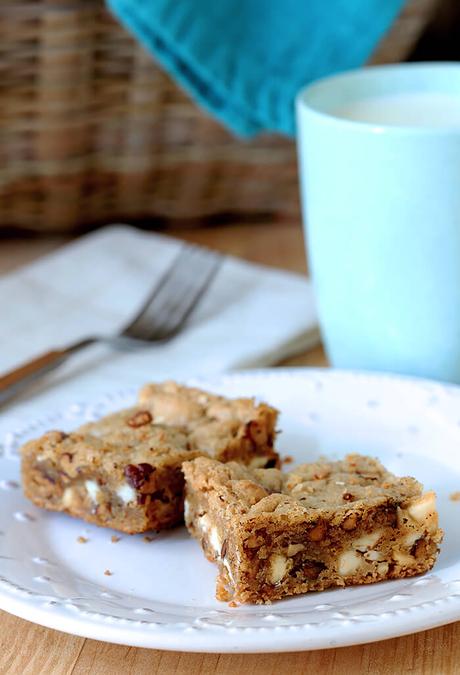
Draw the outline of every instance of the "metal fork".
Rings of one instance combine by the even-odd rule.
[[[140,347],[150,342],[165,342],[179,333],[213,280],[223,260],[223,255],[192,245],[184,245],[169,268],[155,286],[133,319],[118,334],[106,336],[101,335],[89,336],[63,348],[50,351],[20,366],[14,370],[0,377],[0,406],[24,391],[33,383],[66,361],[70,356],[95,343],[104,342],[123,349]]]

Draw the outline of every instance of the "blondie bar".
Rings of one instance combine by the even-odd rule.
[[[39,507],[65,512],[93,523],[130,533],[170,527],[182,522],[184,477],[181,469],[182,461],[205,455],[224,461],[233,460],[255,466],[278,466],[279,460],[273,447],[277,411],[266,404],[257,404],[251,399],[229,399],[168,382],[163,384],[145,386],[140,393],[138,406],[109,415],[98,421],[84,425],[73,432],[52,431],[22,447],[22,479],[25,495]]]
[[[185,520],[190,533],[200,541],[207,558],[218,563],[219,571],[216,596],[223,601],[231,599],[241,602],[263,603],[288,596],[331,587],[361,584],[415,575],[429,570],[435,562],[442,533],[439,529],[434,492],[422,493],[422,486],[412,477],[399,478],[388,472],[378,461],[365,456],[349,455],[342,461],[333,462],[323,461],[302,465],[286,474],[276,469],[252,469],[233,463],[223,464],[208,458],[200,458],[185,463],[183,467],[186,479]]]

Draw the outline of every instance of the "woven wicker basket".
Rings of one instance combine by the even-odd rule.
[[[151,59],[105,10],[102,0],[4,0],[0,4],[0,228],[15,227],[47,232],[80,228],[116,220],[152,222],[156,227],[166,219],[181,220],[213,216],[276,217],[299,218],[295,149],[291,141],[271,136],[247,142],[237,140],[197,108],[154,63]],[[412,0],[375,55],[374,62],[403,59],[440,0]]]

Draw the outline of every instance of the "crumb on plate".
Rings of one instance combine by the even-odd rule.
[[[457,491],[450,494],[450,500],[455,502],[460,501],[460,491]]]
[[[113,574],[113,572],[108,569],[107,568],[104,572],[104,575],[107,576],[112,576]]]
[[[83,536],[79,536],[77,539],[77,542],[81,544],[84,544],[88,542],[88,540],[87,538]]]
[[[116,535],[112,535],[111,537],[111,541],[112,543],[116,543],[120,541],[121,539],[121,537],[119,537]]]

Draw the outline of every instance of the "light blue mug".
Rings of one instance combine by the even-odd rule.
[[[325,346],[332,365],[340,367],[392,371],[460,383],[460,63],[399,65],[367,68],[318,81],[302,91],[297,100],[298,144],[307,248]],[[379,105],[382,118],[391,117],[391,101],[397,102],[399,96],[402,108],[408,97],[428,103],[420,106],[420,115],[408,123],[386,122],[379,119]],[[341,113],[377,96],[375,118]],[[446,101],[451,107],[445,121],[442,114],[425,119],[429,101]]]

